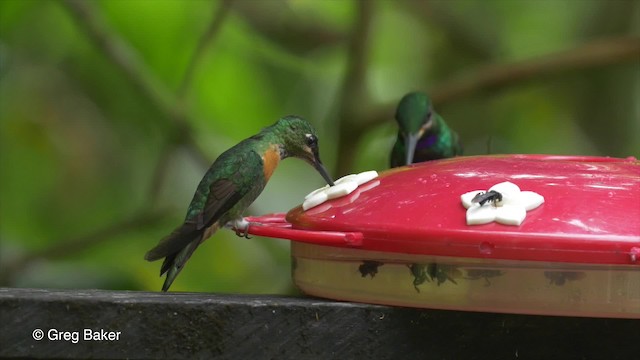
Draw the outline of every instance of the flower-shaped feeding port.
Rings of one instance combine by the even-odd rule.
[[[515,184],[510,182],[503,182],[493,186],[488,190],[474,190],[461,195],[461,199],[463,206],[467,209],[466,216],[467,225],[479,225],[489,223],[495,221],[502,224],[507,225],[519,226],[525,220],[527,211],[533,210],[544,203],[544,197],[539,194],[532,191],[521,191],[519,187]]]
[[[367,171],[357,174],[353,174],[347,175],[335,181],[334,182],[334,186],[327,185],[313,191],[306,196],[302,206],[305,211],[321,204],[331,199],[338,198],[349,194],[363,184],[378,177],[378,173],[375,171]]]

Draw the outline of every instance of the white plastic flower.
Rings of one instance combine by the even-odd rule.
[[[305,211],[321,204],[328,200],[348,195],[352,192],[359,186],[379,176],[376,171],[367,171],[357,174],[347,175],[335,181],[334,182],[334,186],[327,185],[323,187],[313,191],[306,196],[302,206]]]
[[[530,191],[521,191],[519,187],[515,184],[510,182],[502,182],[491,187],[487,192],[496,191],[501,195],[502,199],[490,200],[481,205],[479,202],[472,202],[477,195],[486,192],[483,190],[474,190],[461,195],[461,200],[464,207],[467,208],[466,217],[467,225],[476,225],[485,224],[494,221],[506,225],[511,225],[518,226],[523,222],[526,217],[526,212],[534,209],[544,203],[544,197],[537,193]]]

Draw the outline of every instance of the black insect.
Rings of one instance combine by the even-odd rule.
[[[424,283],[429,281],[427,270],[427,265],[418,263],[414,263],[406,266],[410,269],[411,274],[414,278],[413,283],[415,290],[419,293],[420,291],[418,286]]]
[[[502,201],[502,194],[494,190],[489,190],[491,191],[478,193],[471,201],[473,203],[479,203],[481,207],[483,205],[487,202],[493,202],[495,206],[496,201],[497,202]]]
[[[372,279],[378,272],[378,267],[384,265],[384,263],[377,261],[370,260],[366,260],[359,266],[359,270],[362,276],[362,277],[366,277],[368,274]]]
[[[461,272],[456,266],[448,265],[439,265],[436,263],[430,263],[427,267],[427,274],[430,276],[431,280],[437,280],[437,284],[438,286],[448,280],[457,286],[457,282],[453,279],[463,276]]]
[[[466,280],[477,280],[483,278],[485,279],[485,286],[491,285],[489,278],[501,276],[503,275],[503,272],[499,270],[489,269],[467,269],[467,275]]]

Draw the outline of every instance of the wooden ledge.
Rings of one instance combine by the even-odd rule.
[[[328,301],[322,299],[255,295],[230,295],[195,293],[157,293],[122,291],[21,289],[0,288],[0,358],[66,358],[77,359],[100,358],[110,359],[119,358],[153,359],[166,358],[281,359],[341,359],[360,358],[383,359],[507,359],[527,358],[598,359],[626,359],[638,357],[639,320],[536,316],[414,309]],[[33,338],[41,335],[39,342]]]

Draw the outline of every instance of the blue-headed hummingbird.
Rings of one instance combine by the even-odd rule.
[[[396,142],[392,149],[390,160],[391,167],[396,167],[424,161],[439,159],[462,155],[462,147],[458,134],[449,127],[441,116],[434,111],[430,98],[422,92],[413,92],[404,96],[399,103],[395,116],[399,128]]]

